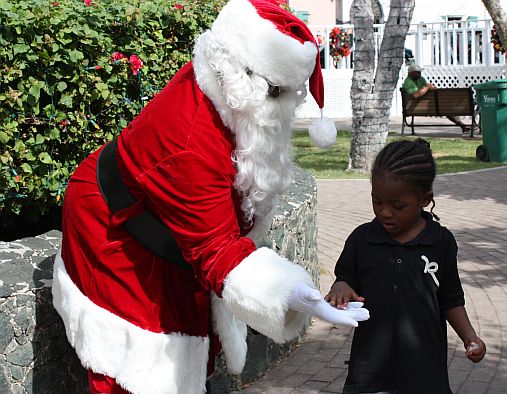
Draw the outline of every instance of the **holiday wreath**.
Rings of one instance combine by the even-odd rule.
[[[330,48],[330,55],[332,56],[335,67],[342,58],[348,57],[351,53],[351,41],[352,43],[351,35],[344,30],[339,27],[334,27],[331,31],[329,36]]]

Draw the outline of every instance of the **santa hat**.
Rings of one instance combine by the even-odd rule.
[[[329,119],[323,117],[324,97],[324,87],[320,63],[318,45],[313,35],[304,22],[294,15],[282,8],[276,0],[230,0],[222,10],[213,24],[211,30],[216,38],[235,58],[249,69],[262,76],[273,85],[295,89],[301,86],[309,79],[309,90],[321,110],[321,118],[312,124],[309,129],[311,138],[316,145],[323,148],[333,145],[336,140],[336,129],[334,123]]]

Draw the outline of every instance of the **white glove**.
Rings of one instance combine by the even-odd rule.
[[[323,319],[333,324],[338,324],[356,327],[358,326],[358,321],[363,321],[369,319],[369,311],[363,307],[363,302],[349,302],[347,309],[338,309],[333,307],[324,300],[320,292],[316,289],[309,286],[304,283],[298,283],[295,287],[289,297],[288,302],[289,309],[293,310]]]

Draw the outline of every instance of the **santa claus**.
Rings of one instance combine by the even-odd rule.
[[[310,91],[322,109],[323,105],[323,87],[317,43],[305,24],[271,0],[230,0],[218,16],[211,29],[203,33],[196,42],[193,61],[182,68],[115,141],[98,150],[79,165],[70,180],[65,194],[61,250],[55,259],[53,288],[54,304],[65,324],[67,336],[82,363],[89,370],[89,385],[91,393],[203,393],[217,352],[223,348],[229,371],[240,374],[246,359],[246,324],[277,342],[289,341],[298,334],[311,314],[334,323],[353,326],[368,318],[368,311],[362,308],[338,310],[326,303],[305,270],[267,248],[257,248],[254,239],[269,228],[276,199],[291,183],[292,166],[289,152],[291,125],[297,105],[306,97],[305,82],[309,79]],[[320,145],[332,144],[336,131],[321,119],[321,125],[311,130]]]

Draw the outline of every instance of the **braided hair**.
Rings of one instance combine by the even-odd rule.
[[[401,140],[392,142],[388,144],[380,151],[375,160],[371,174],[372,179],[378,175],[386,173],[397,178],[403,182],[409,184],[420,194],[431,192],[436,173],[436,165],[430,148],[430,144],[424,139],[418,138],[414,140]],[[433,211],[436,202],[432,198],[432,206],[430,211],[432,215],[436,220],[441,220]]]

